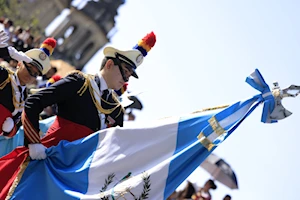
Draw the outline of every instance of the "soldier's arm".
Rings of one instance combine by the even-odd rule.
[[[8,42],[9,38],[7,34],[2,30],[0,32],[0,57],[3,58],[9,57],[18,61],[24,61],[28,63],[29,63],[33,60],[32,59],[25,55],[26,54],[20,51],[18,51],[13,47],[8,45],[7,40]]]
[[[10,55],[8,49],[9,48],[0,48],[0,57],[3,58],[10,57]]]
[[[25,136],[29,143],[40,143],[39,128],[39,115],[42,111],[46,107],[57,103],[70,100],[74,95],[78,95],[77,93],[83,85],[86,79],[81,75],[76,73],[68,76],[58,81],[49,87],[42,90],[28,97],[25,103],[24,110],[22,114],[22,122],[24,129]]]
[[[1,104],[1,100],[0,102],[0,133],[1,135],[3,130],[2,128],[4,127],[2,127],[7,118],[11,118],[12,116],[11,112],[5,107]],[[0,66],[0,90],[1,90],[6,86],[8,82],[7,81],[9,76],[8,76],[9,74],[6,68]],[[6,96],[2,93],[1,92],[0,99],[3,100],[6,98],[10,98],[12,97]],[[14,129],[10,132],[6,134],[13,134],[13,133],[15,130]]]

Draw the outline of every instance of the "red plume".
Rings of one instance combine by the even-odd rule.
[[[44,40],[43,44],[46,44],[52,47],[53,48],[57,47],[56,46],[56,40],[53,38],[48,38]]]
[[[156,36],[153,31],[152,32],[148,34],[142,39],[148,46],[152,48],[155,44],[156,42]]]

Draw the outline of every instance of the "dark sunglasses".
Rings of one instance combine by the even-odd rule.
[[[121,64],[124,63],[126,68],[131,72],[131,66],[124,62],[123,62],[118,58],[109,57],[109,59],[112,59],[115,66],[116,65],[118,66],[121,73],[122,77],[124,81],[124,82],[128,82],[129,80],[130,79],[126,77],[125,74],[125,73]]]
[[[114,64],[115,65],[120,66],[118,67],[122,68],[123,72],[124,72],[124,70],[123,68],[124,66],[130,73],[133,73],[132,69],[132,65],[131,67],[130,65],[126,63],[121,61],[122,60],[117,59],[113,60]],[[123,67],[122,67],[122,63],[123,65]]]
[[[40,73],[38,72],[33,72],[31,68],[31,66],[30,66],[25,62],[23,62],[30,76],[35,77],[33,78],[38,78],[36,77],[40,75]]]

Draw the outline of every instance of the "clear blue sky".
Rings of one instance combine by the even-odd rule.
[[[256,91],[245,83],[245,78],[257,68],[261,71],[267,83],[272,86],[273,81],[278,81],[283,88],[293,84],[300,84],[299,74],[300,58],[300,42],[299,13],[300,1],[292,0],[251,0],[246,1],[234,0],[199,0],[171,1],[153,0],[149,1],[141,0],[128,0],[119,10],[119,16],[115,18],[118,31],[113,37],[110,45],[120,48],[132,48],[141,37],[153,30],[157,36],[157,43],[145,59],[143,65],[138,68],[139,80],[131,79],[128,87],[132,91],[145,91],[140,96],[145,108],[142,112],[135,112],[138,121],[156,119],[161,117],[191,112],[202,108],[235,102],[256,94]],[[300,135],[297,129],[300,117],[300,98],[296,99],[287,99],[283,102],[287,109],[293,112],[293,115],[277,124],[264,124],[260,122],[262,105],[220,146],[216,149],[215,153],[228,161],[237,174],[240,189],[233,191],[218,183],[218,189],[212,192],[213,200],[221,200],[226,193],[231,194],[234,199],[252,200],[279,199],[298,199],[300,174],[297,167],[299,163],[298,155]],[[92,73],[96,72],[99,68],[103,53],[100,50],[86,66],[85,71]],[[210,177],[205,171],[199,169],[189,178],[200,186]]]

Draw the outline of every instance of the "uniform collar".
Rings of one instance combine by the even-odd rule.
[[[99,76],[100,82],[100,91],[103,92],[104,90],[108,90],[110,95],[111,91],[110,88],[109,90],[107,84],[105,80],[101,74],[96,74]]]
[[[104,91],[104,90],[108,89],[108,88],[107,84],[105,80],[102,76],[101,74],[98,74],[100,81],[100,91]]]

